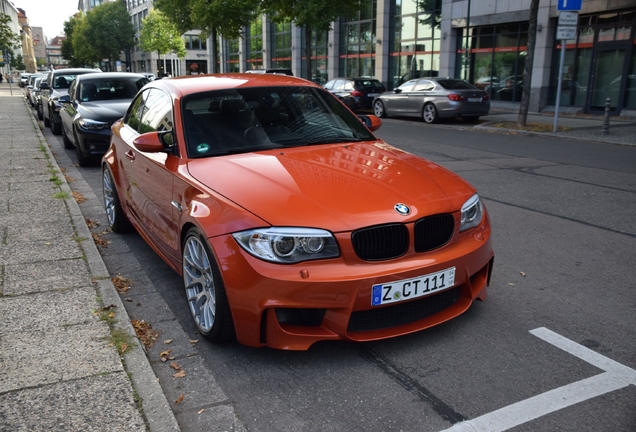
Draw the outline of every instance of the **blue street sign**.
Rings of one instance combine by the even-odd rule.
[[[582,1],[584,0],[558,0],[557,9],[559,11],[580,11],[582,7]]]

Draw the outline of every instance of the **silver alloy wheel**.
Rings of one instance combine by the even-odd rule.
[[[186,239],[183,250],[183,258],[182,262],[183,270],[183,278],[187,301],[194,320],[200,332],[204,334],[209,333],[214,325],[217,312],[217,304],[214,278],[206,248],[195,235],[191,235]]]
[[[434,105],[430,103],[429,103],[424,106],[423,113],[423,118],[426,123],[434,123],[437,117],[437,113],[436,109]]]
[[[382,102],[379,100],[377,100],[374,104],[374,114],[378,117],[384,117],[385,113],[383,102]]]
[[[104,169],[103,174],[103,188],[104,204],[109,224],[112,228],[116,222],[116,203],[114,193],[114,187],[112,179],[110,172],[106,169]]]

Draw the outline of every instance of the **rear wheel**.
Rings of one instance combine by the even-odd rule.
[[[182,265],[183,279],[186,297],[191,314],[200,334],[212,342],[225,342],[234,338],[235,334],[230,310],[225,291],[218,267],[207,243],[195,228],[191,228],[187,233],[182,247]]]
[[[109,225],[113,232],[122,233],[128,231],[131,227],[130,223],[123,211],[110,170],[104,165],[102,178],[103,180],[103,193],[105,209]]]
[[[374,103],[373,110],[374,108],[374,114],[378,117],[382,118],[386,117],[386,113],[384,105],[382,101],[377,99]]]
[[[431,123],[436,123],[439,119],[437,110],[434,104],[430,103],[428,103],[423,107],[422,114],[423,119],[426,123],[433,124]]]

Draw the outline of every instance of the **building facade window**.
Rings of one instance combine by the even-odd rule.
[[[585,112],[604,112],[606,99],[610,97],[610,109],[614,112],[624,109],[636,110],[636,10],[630,10],[581,16],[579,20],[577,39],[566,41],[566,49],[564,61],[560,105],[584,108]],[[558,85],[558,76],[561,48],[561,41],[555,39],[553,54],[549,96],[549,104],[555,104]]]
[[[271,23],[272,43],[271,51],[273,54],[271,60],[271,67],[276,68],[291,68],[291,22],[285,23]]]
[[[375,73],[375,58],[377,0],[361,0],[360,5],[360,10],[356,19],[348,21],[344,20],[341,25],[340,40],[340,75],[350,77],[374,77]]]
[[[522,77],[527,51],[527,41],[528,23],[509,23],[502,25],[470,28],[470,42],[469,57],[465,56],[464,44],[465,38],[458,39],[457,64],[458,78],[465,78],[478,87],[488,92],[492,100],[513,101],[520,101],[522,94]]]
[[[311,48],[311,56],[312,76],[308,79],[321,85],[325,84],[328,80],[328,31],[312,31],[310,44]],[[306,68],[305,41],[305,36],[303,31],[302,41],[303,53],[302,60],[301,77],[306,78]]]
[[[251,23],[247,30],[247,70],[254,70],[263,69],[263,31],[262,20],[259,16],[256,20]]]
[[[440,34],[439,25],[441,17],[441,0],[436,0],[424,3],[431,9],[426,10],[421,7],[421,2],[414,0],[392,0],[391,11],[393,18],[391,25],[391,47],[389,63],[391,80],[389,84],[393,87],[397,87],[410,79],[429,76],[438,76],[440,64]]]
[[[225,40],[225,51],[227,52],[226,69],[225,71],[228,73],[240,72],[240,39],[235,39],[233,40]]]
[[[198,35],[190,35],[186,34],[184,36],[185,48],[188,50],[207,50],[207,40],[203,39]]]

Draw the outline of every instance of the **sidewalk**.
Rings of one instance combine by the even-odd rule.
[[[558,127],[572,128],[566,131],[552,132],[529,132],[510,129],[503,129],[493,125],[503,122],[517,122],[519,103],[492,102],[490,114],[480,118],[480,124],[474,127],[475,129],[502,132],[550,136],[579,140],[636,146],[636,117],[610,117],[609,124],[609,135],[603,135],[602,129],[605,116],[589,115],[577,115],[560,113],[558,119]],[[538,123],[550,125],[554,125],[554,106],[550,112],[550,108],[546,108],[544,113],[528,113],[527,123]]]
[[[0,84],[0,266],[0,425],[0,431],[179,431],[179,426],[141,346],[71,191],[53,156],[23,95],[23,90],[13,83],[11,96],[7,82]],[[127,346],[126,354],[120,355],[117,346],[122,349]],[[119,342],[115,347],[112,342],[116,336]]]

